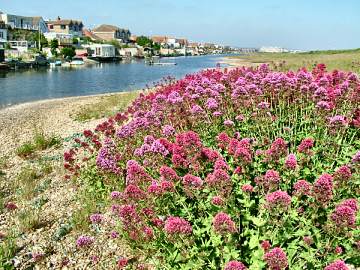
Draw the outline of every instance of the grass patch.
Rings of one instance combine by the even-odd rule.
[[[59,147],[61,144],[61,140],[62,139],[57,136],[53,135],[47,136],[41,131],[36,131],[32,140],[33,141],[27,142],[25,143],[16,149],[16,154],[21,157],[23,158],[27,158],[33,156],[37,150],[41,151],[52,147]]]
[[[44,150],[53,147],[57,147],[61,145],[61,139],[57,136],[53,135],[49,136],[50,137],[45,136],[43,132],[39,133],[35,133],[34,140],[34,144],[36,149],[39,150]]]
[[[38,181],[42,176],[42,174],[34,167],[32,167],[28,165],[28,166],[23,167],[19,173],[15,182],[15,186],[12,188],[15,190],[20,190],[22,196],[26,199],[31,199],[35,194],[35,189],[38,183]]]
[[[17,148],[16,150],[16,154],[21,157],[24,158],[26,158],[34,154],[35,150],[35,146],[33,144],[29,143],[24,143],[24,144]]]
[[[32,198],[36,195],[46,190],[49,186],[51,182],[51,179],[44,179],[44,177],[48,175],[54,171],[54,167],[51,161],[40,160],[37,164],[27,165],[23,166],[20,170],[17,176],[10,187],[13,192],[17,192],[21,197],[28,200]]]
[[[74,120],[82,122],[94,119],[100,119],[105,117],[109,117],[115,114],[115,113],[123,110],[130,105],[132,101],[136,99],[140,91],[133,91],[131,92],[126,92],[107,96],[101,97],[99,101],[93,104],[83,105],[75,114],[71,115]]]
[[[1,157],[0,158],[0,170],[7,169],[9,166],[9,157],[7,156],[3,156]]]
[[[7,270],[14,269],[11,259],[15,256],[19,249],[16,244],[16,237],[13,233],[7,236],[1,241],[0,242],[0,265],[1,269]]]
[[[282,71],[293,70],[295,71],[302,67],[306,67],[308,69],[312,69],[317,64],[322,63],[326,64],[328,70],[338,69],[360,73],[360,49],[353,50],[345,50],[323,51],[313,51],[302,53],[258,53],[247,55],[229,57],[232,59],[241,59],[241,63],[245,65],[257,65],[260,63],[267,63],[275,70]]]
[[[84,232],[89,231],[89,219],[90,215],[96,213],[98,208],[96,200],[95,200],[89,196],[83,195],[82,195],[79,201],[81,201],[81,208],[74,212],[72,216],[71,226],[75,231],[79,231]]]
[[[40,214],[40,210],[34,209],[30,209],[32,210],[23,210],[18,214],[19,228],[20,231],[25,233],[34,230],[38,229],[44,226],[44,222],[41,222]]]

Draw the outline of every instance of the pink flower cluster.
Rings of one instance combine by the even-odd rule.
[[[186,220],[180,217],[170,217],[166,219],[164,229],[167,234],[172,235],[179,235],[183,234],[184,235],[188,235],[192,233],[192,227],[190,223]]]
[[[290,206],[291,202],[291,196],[288,195],[287,192],[279,190],[266,195],[266,200],[267,204],[266,207],[271,210],[285,210]]]
[[[213,219],[213,225],[214,231],[220,234],[223,234],[234,233],[237,231],[235,222],[234,222],[228,214],[221,212],[217,214],[216,214],[214,218]]]
[[[94,238],[86,235],[82,235],[81,237],[80,235],[76,241],[76,245],[81,248],[86,247],[87,247],[93,244],[94,240]]]
[[[340,260],[336,260],[336,261],[330,264],[323,269],[326,270],[349,270],[349,269],[345,263],[344,261]]]
[[[313,195],[318,202],[322,205],[329,203],[333,196],[333,178],[331,175],[324,173],[326,174],[321,175],[316,181],[313,186]]]
[[[337,205],[335,209],[331,215],[331,219],[336,225],[338,229],[344,229],[355,226],[354,225],[356,220],[356,214],[358,210],[359,209],[358,204],[356,199],[348,199]]]
[[[265,253],[264,258],[270,270],[277,270],[286,269],[288,266],[288,260],[285,252],[280,248],[277,247],[272,249],[269,252]]]
[[[236,261],[231,261],[229,262],[225,265],[224,270],[246,270],[247,268],[242,262]]]

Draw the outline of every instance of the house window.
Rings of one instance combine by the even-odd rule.
[[[66,25],[61,25],[61,29],[63,30],[66,29]]]
[[[49,25],[49,29],[54,29],[54,26],[53,25]]]
[[[2,32],[0,32],[0,38],[4,38],[4,33]]]

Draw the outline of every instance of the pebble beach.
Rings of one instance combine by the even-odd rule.
[[[82,207],[77,198],[80,187],[75,182],[64,180],[64,171],[62,167],[62,157],[64,150],[68,148],[71,136],[87,129],[93,129],[105,119],[99,119],[82,122],[74,120],[72,116],[83,106],[95,104],[103,98],[113,94],[91,96],[76,97],[39,101],[12,106],[0,110],[0,157],[7,162],[1,169],[0,186],[2,203],[14,202],[17,208],[11,211],[4,209],[0,211],[0,237],[14,234],[18,236],[15,241],[18,249],[12,263],[18,269],[112,269],[115,265],[114,258],[124,255],[125,250],[119,250],[112,239],[98,239],[93,247],[84,251],[76,249],[75,239],[79,236],[75,231],[60,237],[66,229],[73,214]],[[36,192],[35,196],[26,200],[19,197],[13,186],[17,181],[24,168],[33,167],[38,168],[40,156],[51,160],[52,171],[48,174],[37,179],[36,188],[42,187],[43,192]],[[16,149],[23,144],[31,140],[35,130],[47,131],[45,135],[55,135],[61,137],[63,143],[59,147],[47,149],[30,159],[23,159],[16,155]],[[26,213],[33,212],[40,201],[42,210],[37,213],[37,226],[19,233],[18,228],[32,222],[27,220]],[[97,264],[101,257],[101,265]]]

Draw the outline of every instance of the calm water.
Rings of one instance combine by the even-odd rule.
[[[3,107],[15,104],[44,99],[86,95],[125,91],[140,89],[162,79],[167,76],[180,78],[189,73],[198,71],[205,68],[214,68],[223,56],[201,56],[197,57],[162,58],[160,62],[176,62],[178,65],[170,66],[146,66],[142,60],[127,62],[99,64],[95,65],[71,68],[65,68],[59,67],[52,69],[42,69],[0,73],[0,107]]]

